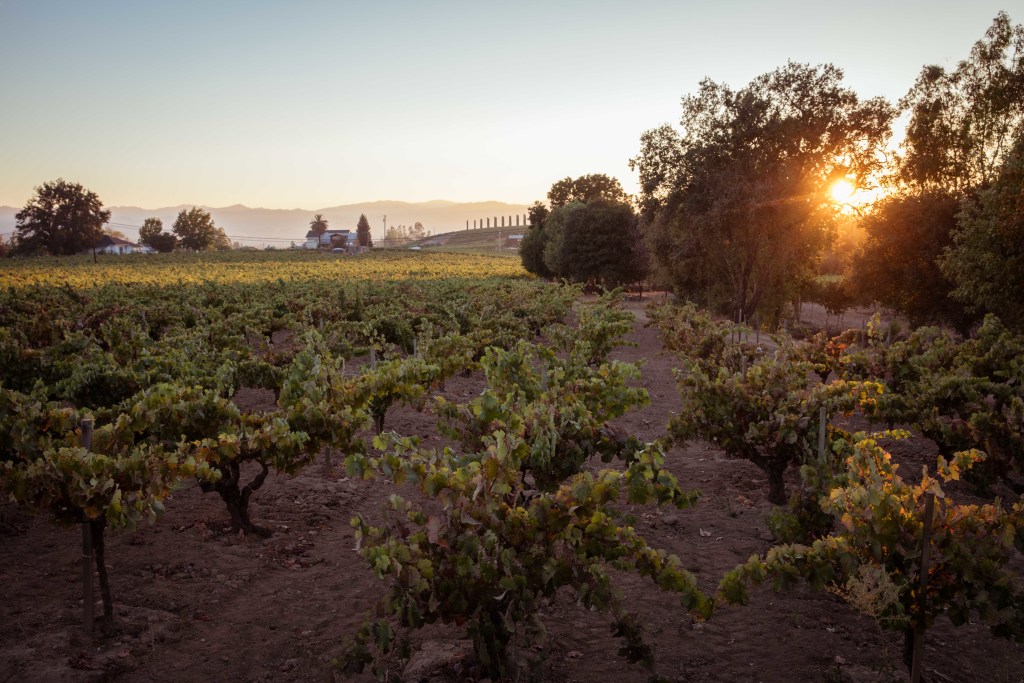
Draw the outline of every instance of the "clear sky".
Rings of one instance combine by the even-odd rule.
[[[530,202],[542,198],[554,180],[598,171],[618,177],[629,192],[637,188],[628,166],[644,129],[679,120],[679,100],[705,76],[737,86],[790,60],[833,63],[845,70],[848,84],[863,96],[902,97],[924,64],[954,65],[983,34],[1000,8],[1016,23],[1024,21],[1023,0],[860,0],[855,2],[653,1],[564,0],[560,2],[216,0],[0,0],[0,204],[22,206],[40,183],[62,177],[95,190],[105,204],[156,207],[183,204],[309,209],[378,199]]]

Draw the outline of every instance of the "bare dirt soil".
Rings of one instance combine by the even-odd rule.
[[[110,536],[107,551],[119,633],[110,638],[85,633],[81,626],[80,531],[57,528],[44,517],[29,517],[9,505],[0,509],[0,681],[328,681],[339,678],[329,664],[383,590],[354,549],[350,518],[358,512],[376,520],[392,485],[346,479],[334,457],[335,468],[326,472],[322,460],[294,477],[272,476],[253,498],[253,520],[275,530],[269,540],[225,535],[226,513],[219,499],[187,484],[167,504],[167,513],[157,524]],[[707,623],[696,623],[666,594],[645,580],[626,574],[617,576],[626,604],[639,615],[655,648],[657,675],[670,681],[875,681],[906,680],[899,658],[901,641],[830,594],[800,589],[781,594],[759,589],[748,606],[723,608]],[[637,527],[653,545],[677,554],[710,592],[725,571],[773,544],[766,526],[765,476],[749,462],[731,460],[702,442],[671,450],[669,464],[682,483],[703,493],[696,507],[682,511],[636,508]],[[647,681],[651,672],[616,655],[621,642],[611,636],[606,616],[579,608],[567,594],[544,610],[547,637],[529,654],[541,663],[534,673],[542,681]],[[944,620],[928,632],[925,658],[928,681],[1024,682],[1024,646],[993,638],[985,627],[973,624],[957,629]],[[656,330],[645,327],[641,302],[629,302],[638,318],[631,345],[615,352],[617,359],[644,362],[642,381],[651,394],[651,404],[620,419],[617,424],[648,440],[662,436],[671,413],[679,408],[671,356],[662,353]],[[404,680],[471,680],[474,671],[464,665],[467,646],[458,628],[432,627],[413,634],[414,659],[405,672]],[[438,440],[431,413],[398,407],[389,413],[385,428]],[[481,377],[450,379],[443,392],[451,400],[467,400],[481,391]],[[900,446],[912,473],[931,457],[934,446],[922,438]],[[254,392],[238,399],[255,408],[266,405],[266,397]]]

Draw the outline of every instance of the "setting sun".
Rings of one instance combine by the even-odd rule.
[[[853,198],[857,190],[856,185],[845,179],[840,179],[833,184],[830,189],[830,194],[833,199],[840,203],[849,203]]]
[[[879,186],[861,187],[849,180],[844,178],[838,180],[829,187],[828,194],[832,201],[839,205],[841,213],[859,213],[863,209],[873,204],[881,198],[884,193]]]

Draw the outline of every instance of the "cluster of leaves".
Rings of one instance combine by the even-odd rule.
[[[183,443],[167,446],[146,438],[140,429],[141,415],[127,416],[97,429],[89,449],[81,447],[82,434],[79,426],[87,415],[61,405],[9,390],[0,390],[0,433],[5,435],[0,443],[0,491],[14,501],[37,511],[47,513],[62,525],[87,524],[94,548],[96,567],[99,575],[106,627],[111,623],[113,609],[104,556],[104,534],[106,529],[134,528],[142,519],[153,520],[163,509],[163,502],[180,478],[196,476],[203,480],[216,480],[216,474]]]
[[[768,500],[779,505],[787,503],[784,474],[791,465],[809,462],[815,456],[822,409],[825,421],[858,408],[871,415],[877,410],[877,398],[883,394],[882,386],[874,382],[837,382],[812,387],[808,381],[808,373],[821,370],[818,364],[799,358],[797,351],[778,337],[774,342],[780,346],[774,354],[759,353],[748,344],[734,344],[727,339],[729,327],[691,306],[678,308],[651,307],[651,317],[659,326],[668,346],[680,356],[681,368],[676,372],[684,407],[670,422],[669,429],[675,441],[684,442],[698,438],[714,443],[730,456],[748,460],[764,471],[768,479]]]
[[[628,385],[639,375],[635,365],[605,359],[622,334],[623,314],[603,305],[581,309],[578,328],[552,328],[547,336],[554,342],[554,346],[541,346],[522,341],[512,350],[488,349],[481,363],[487,382],[485,390],[468,404],[452,404],[439,397],[436,411],[441,418],[440,430],[470,451],[484,449],[491,433],[497,429],[521,433],[529,448],[528,456],[522,461],[523,473],[529,475],[537,488],[548,492],[580,469],[589,458],[599,455],[605,463],[617,456],[628,460],[641,444],[608,425],[609,421],[648,401],[646,390]]]
[[[823,367],[844,378],[882,382],[887,388],[868,417],[893,427],[900,424],[912,426],[937,443],[943,456],[950,457],[959,450],[978,449],[989,455],[983,464],[972,469],[972,476],[980,485],[1013,471],[1024,472],[1024,347],[1024,338],[1005,328],[998,319],[989,315],[971,338],[960,341],[950,332],[936,327],[919,327],[906,339],[890,345],[883,344],[876,330],[869,330],[869,346],[865,349],[840,348],[842,339],[816,338],[806,352],[816,358],[822,345],[838,350]]]
[[[680,594],[681,605],[702,617],[710,615],[711,603],[676,559],[648,546],[624,518],[616,502],[669,504],[680,508],[694,503],[697,495],[681,490],[675,477],[665,469],[662,446],[619,437],[606,421],[646,400],[646,392],[627,386],[636,369],[595,356],[598,349],[610,348],[616,316],[599,308],[582,316],[577,341],[568,348],[548,348],[522,343],[512,350],[489,349],[481,360],[489,384],[480,397],[463,406],[437,400],[447,431],[459,441],[461,449],[425,450],[413,439],[382,435],[374,442],[382,452],[378,456],[352,455],[347,462],[350,473],[412,484],[438,504],[422,511],[396,495],[391,498],[392,524],[385,528],[372,527],[361,517],[354,520],[362,553],[379,577],[388,577],[390,587],[381,605],[389,620],[368,621],[357,635],[345,660],[347,668],[359,669],[398,643],[393,621],[409,629],[436,622],[465,624],[485,673],[495,679],[513,674],[516,647],[538,632],[537,610],[565,586],[583,606],[612,612],[625,644],[623,652],[642,659],[650,653],[637,639],[636,625],[620,604],[608,573],[610,568],[629,569],[652,579],[660,588]],[[584,463],[594,456],[625,461],[623,470],[583,471]]]
[[[729,327],[689,307],[678,311],[652,309],[652,316],[685,362],[680,378],[686,407],[670,426],[676,438],[702,437],[761,466],[770,476],[791,462],[802,462],[803,488],[792,497],[790,508],[773,511],[768,523],[785,542],[747,561],[721,579],[717,599],[735,603],[746,602],[748,586],[771,579],[778,590],[803,579],[818,588],[830,590],[877,619],[882,626],[904,631],[908,655],[915,639],[943,613],[957,626],[976,614],[1000,636],[1024,639],[1024,587],[1011,564],[1024,544],[1024,500],[1006,510],[998,499],[989,505],[957,505],[945,497],[937,480],[925,471],[919,486],[905,483],[876,439],[905,437],[907,432],[888,431],[869,437],[828,426],[825,448],[814,457],[821,410],[829,421],[836,413],[859,409],[870,421],[913,424],[939,443],[938,477],[946,482],[958,479],[979,463],[1003,458],[1020,444],[1019,398],[1022,341],[990,317],[973,339],[961,342],[938,328],[920,328],[905,341],[887,346],[876,320],[866,330],[865,346],[855,347],[852,337],[817,337],[798,349],[781,347],[778,358],[759,358],[737,371],[725,340]],[[938,496],[929,545],[931,557],[926,592],[920,592],[924,495]],[[809,372],[817,372],[824,383],[809,385]],[[779,485],[772,502],[784,503],[779,474]],[[699,350],[704,356],[686,356]]]
[[[862,435],[839,435],[830,447],[845,463],[820,500],[821,509],[835,519],[837,531],[810,544],[775,545],[764,557],[755,556],[726,575],[720,583],[719,594],[732,603],[747,601],[747,585],[771,579],[776,589],[782,589],[801,579],[818,588],[831,588],[874,617],[884,627],[902,630],[906,637],[905,655],[912,651],[914,634],[932,625],[939,614],[947,614],[954,625],[961,625],[974,615],[989,626],[995,635],[1024,640],[1024,585],[1011,565],[1016,551],[1024,550],[1024,500],[1007,509],[998,501],[984,505],[958,505],[945,496],[939,484],[955,480],[985,455],[975,450],[959,452],[951,461],[939,456],[934,478],[925,467],[920,484],[909,484],[899,477],[888,453],[874,439]],[[926,493],[936,496],[929,540],[927,588],[920,593],[925,499]]]

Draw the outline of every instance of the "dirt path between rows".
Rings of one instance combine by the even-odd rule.
[[[276,530],[269,541],[221,534],[226,515],[220,501],[187,484],[167,503],[167,514],[155,525],[111,537],[107,554],[121,634],[107,640],[81,630],[80,535],[6,506],[0,512],[0,681],[331,681],[335,675],[329,664],[383,590],[354,550],[349,519],[358,512],[379,520],[381,504],[395,487],[353,480],[315,465],[294,477],[272,476],[254,498],[254,520]],[[783,594],[757,590],[749,606],[723,609],[706,623],[694,622],[670,595],[632,575],[616,574],[626,604],[638,614],[656,651],[656,674],[670,681],[902,681],[898,637],[881,633],[872,620],[854,612],[835,596],[801,589]],[[653,545],[677,554],[709,592],[727,569],[772,545],[764,520],[768,511],[763,474],[749,463],[730,460],[703,443],[670,450],[669,466],[684,485],[703,492],[696,507],[683,511],[636,508],[637,528]],[[543,681],[647,681],[651,673],[618,657],[619,640],[610,637],[608,617],[578,608],[566,594],[543,611],[548,637],[534,648]],[[992,638],[986,628],[974,624],[955,630],[944,620],[928,633],[925,661],[931,681],[1024,681],[1024,646]],[[643,362],[642,382],[651,394],[651,404],[620,419],[617,424],[647,440],[663,436],[670,415],[679,408],[671,357],[662,353],[656,331],[645,326],[640,302],[628,303],[639,317],[629,345],[614,352],[617,359]],[[458,653],[466,647],[458,628],[431,627],[413,635],[414,648],[424,653]],[[397,408],[388,415],[387,429],[438,440],[432,414]],[[413,679],[452,680],[459,678],[459,655],[443,654],[441,669],[421,657]],[[448,381],[445,396],[463,401],[480,392],[482,379],[476,376]],[[929,444],[921,439],[907,457],[926,457]]]

